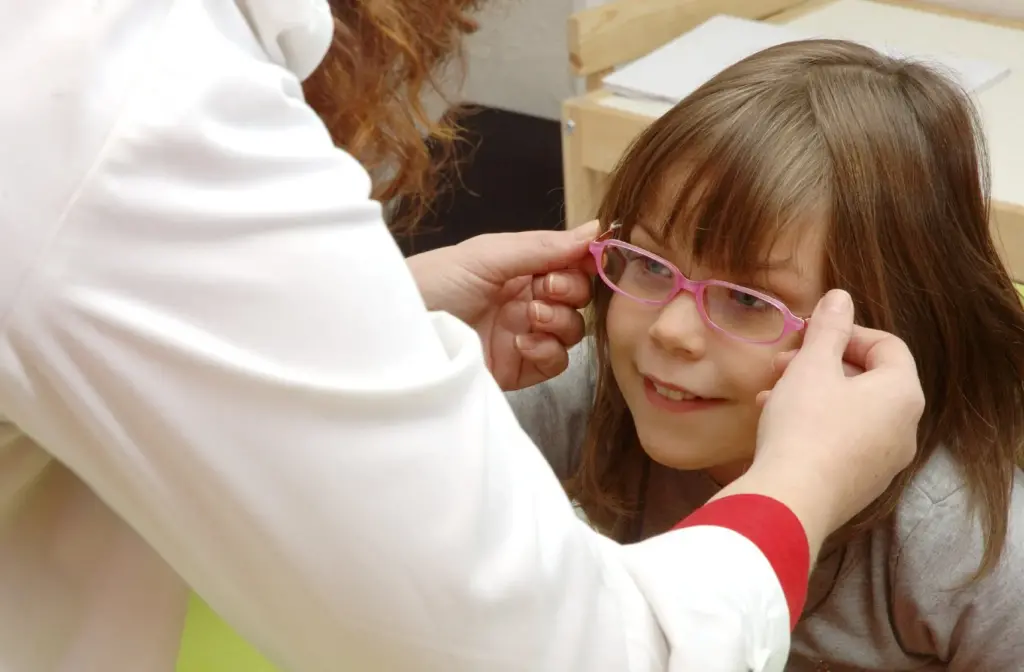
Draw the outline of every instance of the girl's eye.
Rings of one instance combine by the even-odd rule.
[[[671,270],[665,265],[649,257],[645,257],[641,260],[644,265],[644,270],[649,273],[666,277],[670,277],[672,274]]]
[[[758,310],[762,310],[771,307],[768,303],[756,296],[748,293],[737,290],[730,290],[730,298],[742,307]]]

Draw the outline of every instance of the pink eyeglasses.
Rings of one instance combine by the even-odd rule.
[[[737,340],[759,344],[772,344],[783,338],[786,334],[802,330],[807,321],[796,316],[781,302],[756,290],[717,280],[692,281],[684,276],[673,264],[643,249],[612,237],[622,227],[615,223],[589,245],[596,262],[599,274],[607,286],[615,292],[638,302],[654,306],[665,306],[684,290],[694,294],[699,313],[707,325]]]

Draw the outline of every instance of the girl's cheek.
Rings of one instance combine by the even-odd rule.
[[[761,346],[762,350],[749,353],[744,366],[738,372],[742,377],[742,388],[745,392],[744,396],[750,403],[754,403],[759,392],[770,389],[774,386],[778,378],[773,365],[775,353],[785,350]]]
[[[651,314],[657,316],[657,311],[653,311],[635,302],[615,294],[611,299],[605,321],[605,330],[610,343],[637,340],[644,332],[645,324],[651,320]]]

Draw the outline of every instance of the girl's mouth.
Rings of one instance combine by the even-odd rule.
[[[683,390],[667,387],[653,381],[650,382],[656,393],[671,400],[676,401],[702,399],[703,398]]]
[[[645,376],[644,385],[646,395],[651,404],[658,408],[672,412],[684,412],[707,409],[724,403],[725,399],[700,396],[687,390],[667,384]]]

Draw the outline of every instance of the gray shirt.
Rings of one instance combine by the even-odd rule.
[[[978,567],[983,552],[980,522],[968,513],[964,481],[949,454],[940,451],[929,461],[904,494],[895,515],[841,550],[819,560],[810,582],[806,613],[793,635],[792,655],[786,672],[827,672],[884,671],[1024,672],[1024,477],[1019,470],[1015,479],[1007,544],[999,566],[979,582],[963,587]],[[507,395],[520,422],[560,477],[569,474],[578,460],[593,400],[596,374],[587,342],[571,351],[569,370],[544,384]],[[686,502],[696,509],[718,489],[702,472],[688,472],[684,477]]]

